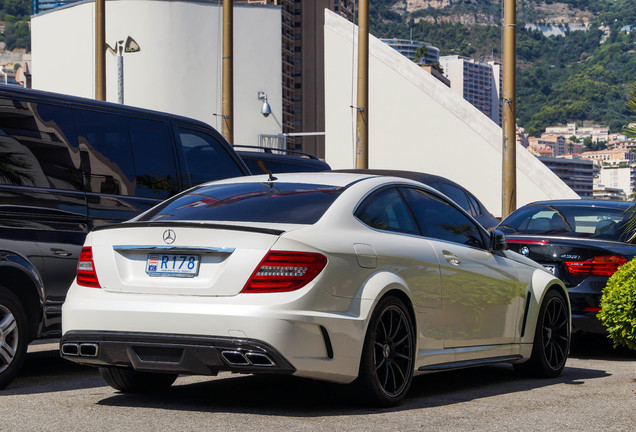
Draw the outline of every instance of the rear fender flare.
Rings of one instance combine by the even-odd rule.
[[[524,335],[521,339],[521,343],[533,343],[537,322],[537,318],[542,302],[549,291],[555,290],[561,293],[566,302],[568,309],[571,310],[569,298],[567,290],[563,282],[556,278],[552,275],[545,271],[538,269],[532,274],[531,295],[532,297],[527,312]],[[570,317],[570,332],[571,330],[571,315]]]

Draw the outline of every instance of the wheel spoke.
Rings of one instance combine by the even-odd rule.
[[[403,343],[404,343],[409,340],[409,335],[408,333],[398,341],[394,342],[392,346],[392,348],[394,348],[401,347]]]
[[[2,359],[3,363],[7,365],[10,364],[15,356],[15,350],[11,346],[6,343],[5,343],[1,345],[0,346],[0,359]]]
[[[15,319],[12,314],[8,313],[2,321],[0,321],[0,334],[8,335],[9,334],[15,329],[17,325]]]
[[[410,357],[408,355],[396,352],[394,355],[395,359],[396,358],[404,359],[410,361]]]
[[[393,373],[395,385],[396,390],[400,386],[405,379],[405,375],[404,370],[403,372],[395,362],[392,366],[394,371]],[[398,378],[399,378],[400,385],[397,384]]]

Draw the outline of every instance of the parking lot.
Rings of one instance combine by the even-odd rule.
[[[105,384],[95,369],[76,365],[59,358],[55,341],[31,345],[22,375],[0,394],[0,417],[3,430],[47,431],[106,430],[158,430],[343,431],[364,430],[419,431],[423,430],[544,431],[636,431],[636,356],[631,352],[613,350],[602,338],[587,338],[577,341],[562,377],[554,380],[521,379],[507,364],[420,376],[416,378],[406,401],[394,409],[369,409],[357,403],[346,387],[288,377],[263,377],[222,374],[217,377],[180,377],[171,389],[161,394],[129,395],[118,393]]]

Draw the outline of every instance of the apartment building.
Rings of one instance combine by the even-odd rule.
[[[484,62],[457,55],[440,57],[439,61],[444,71],[444,75],[451,81],[451,90],[465,99],[500,126],[502,122],[501,92],[502,86],[502,69],[500,64],[496,62]]]
[[[388,39],[380,39],[380,40],[393,48],[411,60],[416,61],[421,65],[430,65],[439,61],[439,55],[440,51],[439,48],[433,46],[425,42],[406,39],[386,38]],[[420,57],[417,56],[417,50],[425,46],[424,55]]]
[[[539,159],[555,174],[565,183],[571,188],[582,198],[592,198],[594,185],[594,162],[590,160],[579,159],[578,157],[566,156],[564,157],[540,157]]]
[[[609,127],[597,125],[585,125],[580,127],[575,123],[569,123],[565,125],[547,127],[545,133],[550,134],[564,135],[569,138],[575,136],[580,141],[582,141],[589,136],[593,142],[609,142]]]
[[[600,162],[604,165],[609,165],[630,164],[636,160],[635,155],[628,149],[617,149],[609,150],[605,150],[584,152],[581,154],[581,158],[595,160]]]
[[[636,176],[636,165],[632,164],[624,167],[611,166],[611,167],[606,166],[602,167],[598,177],[598,182],[608,188],[620,189],[626,197],[628,197],[635,192]]]
[[[355,9],[355,0],[234,0],[235,3],[255,3],[281,6],[282,16],[282,34],[283,108],[282,129],[284,134],[290,134],[286,139],[286,147],[315,154],[320,157],[324,157],[324,136],[311,134],[325,132],[324,99],[324,9],[328,9],[353,22]],[[310,134],[298,136],[293,134]]]

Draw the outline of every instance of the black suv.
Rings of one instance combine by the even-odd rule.
[[[34,339],[60,336],[61,309],[67,290],[75,276],[78,258],[87,233],[95,227],[127,220],[180,191],[202,182],[250,174],[248,168],[219,133],[204,123],[177,116],[109,103],[0,85],[0,388],[5,387],[17,374],[23,362],[28,342]]]
[[[330,166],[325,162],[321,160],[314,155],[298,151],[254,146],[235,145],[234,148],[250,170],[254,175],[274,173],[299,172],[313,172],[330,170]]]

